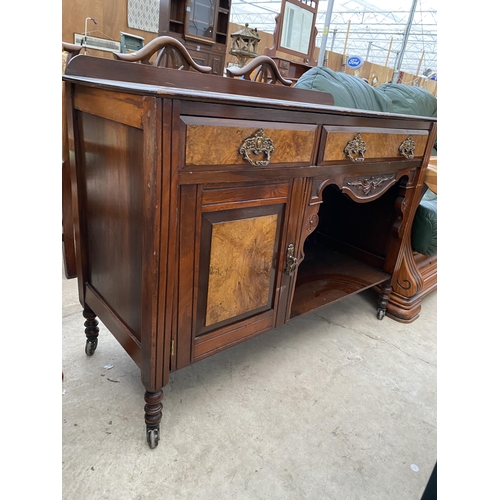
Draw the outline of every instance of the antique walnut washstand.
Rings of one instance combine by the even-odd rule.
[[[402,244],[408,239],[436,132],[436,119],[335,108],[330,94],[129,62],[79,55],[70,61],[65,74],[70,161],[73,195],[79,296],[85,319],[86,353],[92,356],[98,344],[98,316],[139,367],[145,391],[146,440],[153,449],[158,444],[163,391],[170,373],[245,340],[285,324],[293,318],[363,290],[380,286],[378,317],[383,318],[393,275],[403,264]]]

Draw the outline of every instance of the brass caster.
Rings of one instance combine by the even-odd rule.
[[[96,339],[90,340],[92,339],[87,339],[85,347],[85,352],[87,356],[92,356],[97,348],[98,340]]]
[[[159,440],[159,429],[155,428],[156,429],[147,429],[147,441],[150,448],[153,449],[157,447]]]

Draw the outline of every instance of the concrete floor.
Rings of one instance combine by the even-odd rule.
[[[106,328],[100,323],[99,347],[92,358],[84,354],[85,337],[76,281],[63,279],[63,293],[62,472],[63,499],[68,500],[265,500],[323,500],[420,500],[437,458],[436,399],[436,352],[437,292],[424,299],[420,318],[409,326],[386,318],[379,322],[375,315],[375,298],[370,291],[348,298],[172,374],[164,391],[161,439],[158,448],[150,450],[145,439],[143,388],[138,368]]]

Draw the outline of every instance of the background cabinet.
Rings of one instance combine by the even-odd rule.
[[[201,65],[211,66],[214,74],[222,75],[224,70],[226,50],[227,47],[231,0],[160,0],[159,36],[171,36],[180,40],[186,47],[195,61]]]

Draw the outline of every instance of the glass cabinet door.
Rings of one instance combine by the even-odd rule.
[[[217,0],[191,0],[190,5],[189,18],[189,22],[187,30],[187,34],[195,36],[213,39],[214,33],[215,13]]]

